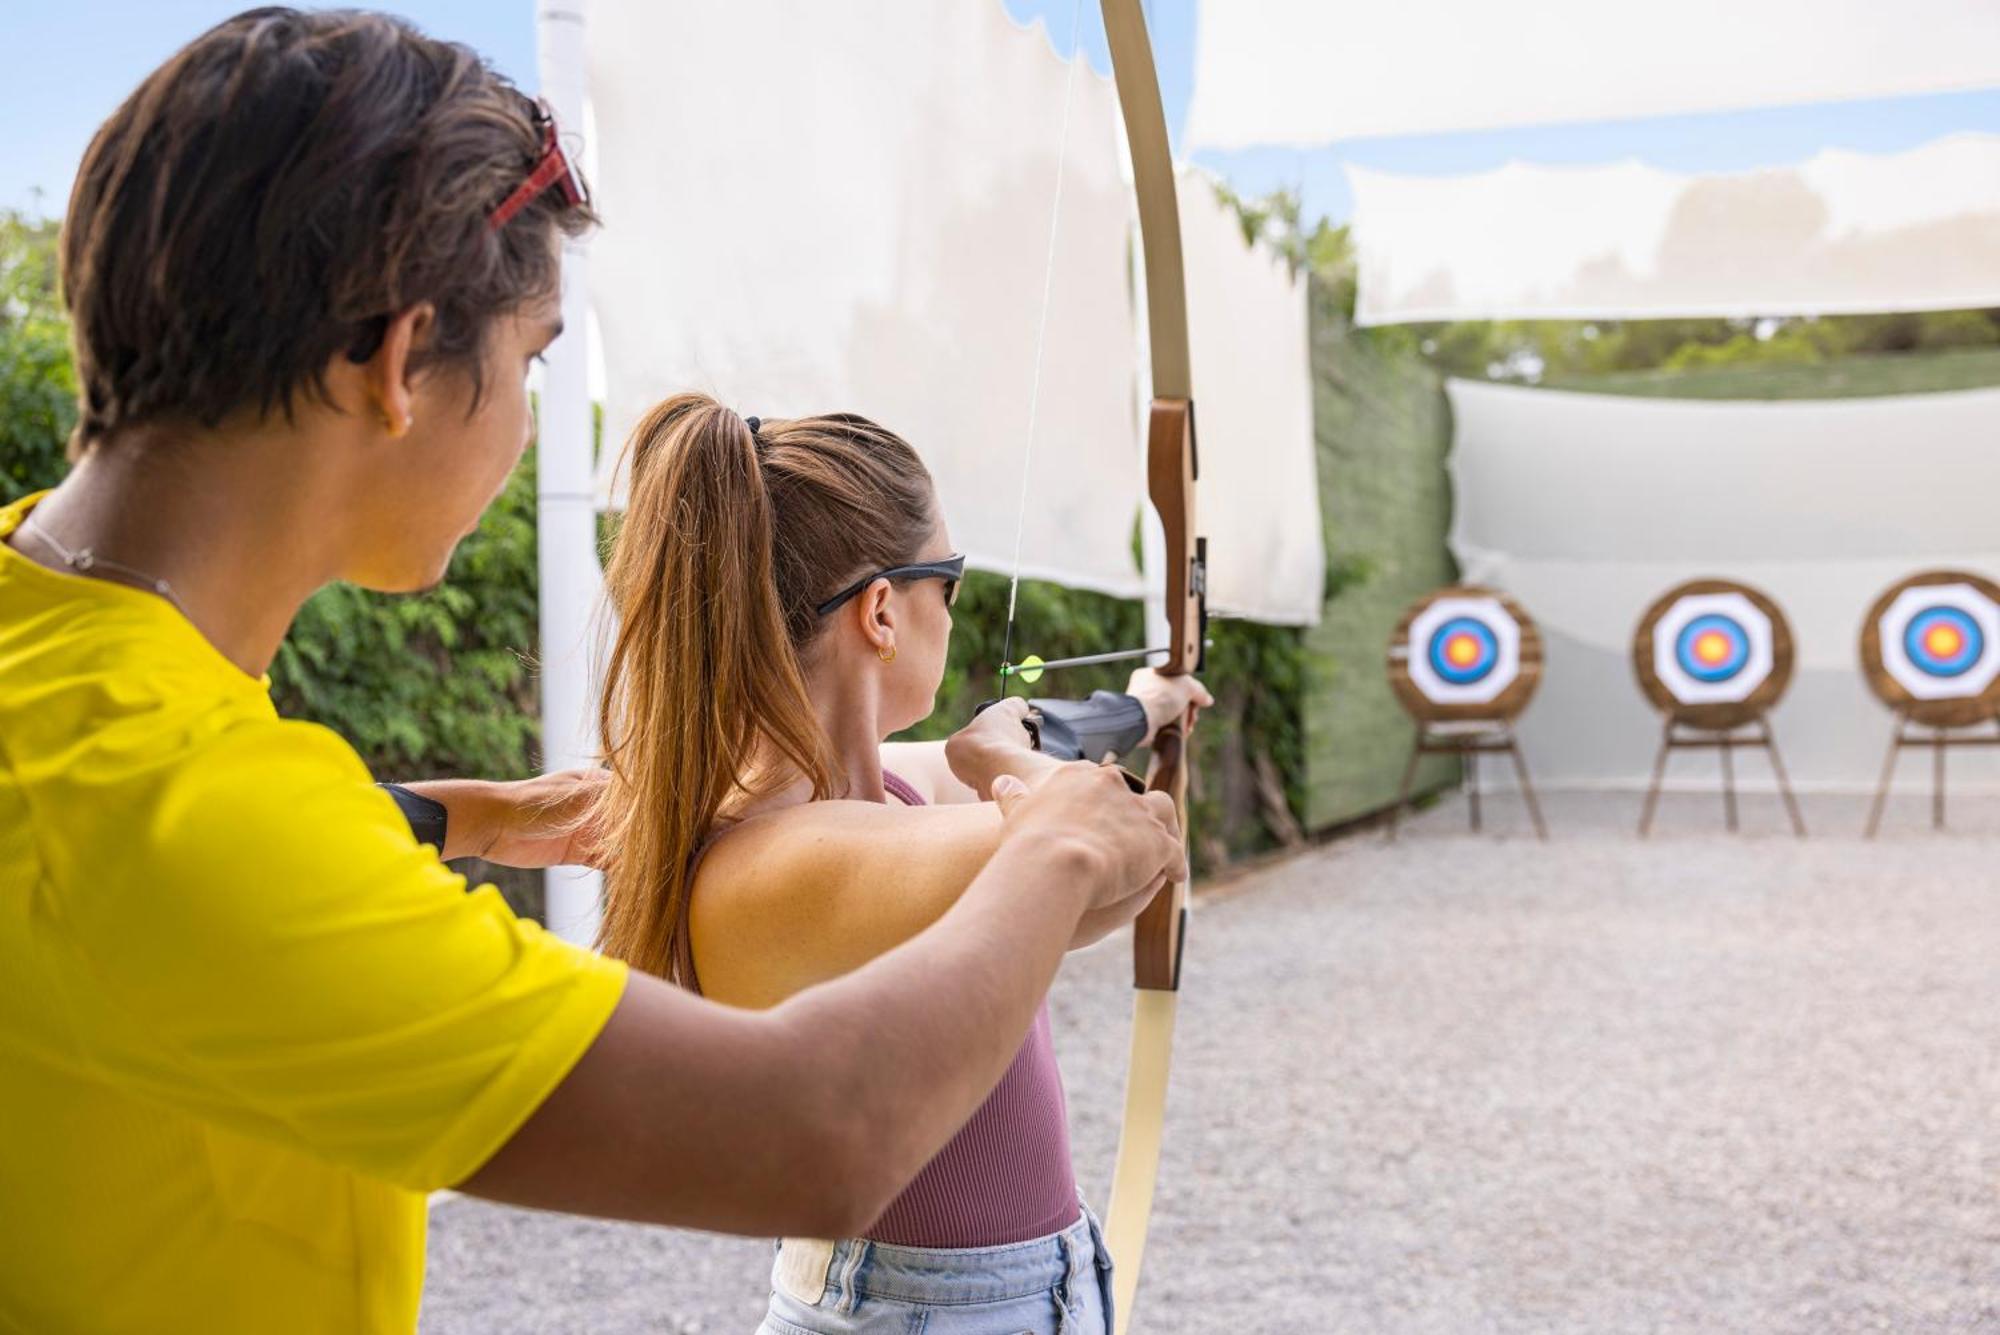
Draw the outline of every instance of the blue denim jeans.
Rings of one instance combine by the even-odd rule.
[[[994,1247],[962,1249],[908,1248],[853,1239],[827,1244],[792,1240],[782,1245],[773,1273],[773,1293],[758,1335],[916,1335],[1108,1335],[1112,1327],[1111,1260],[1097,1219],[1086,1208],[1077,1222],[1066,1230],[1030,1241]]]

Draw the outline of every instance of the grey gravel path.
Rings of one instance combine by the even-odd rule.
[[[1635,798],[1553,798],[1554,842],[1467,835],[1455,800],[1407,825],[1401,843],[1355,836],[1213,889],[1199,905],[1188,952],[1167,1148],[1138,1322],[1141,1332],[2000,1332],[2000,798],[1960,800],[1952,834],[1931,836],[1916,798],[1896,809],[1881,843],[1861,843],[1859,803],[1809,798],[1810,842],[1784,837],[1774,803],[1749,800],[1743,837],[1724,837],[1713,801],[1670,796],[1651,843],[1630,837]],[[762,1315],[767,1244],[565,1219],[450,1197],[434,1208],[424,1332],[748,1332]],[[1128,956],[1122,939],[1072,960],[1054,996],[1081,1180],[1099,1202],[1109,1177],[1125,1054]],[[1498,798],[1488,828],[1519,829],[1517,806]]]

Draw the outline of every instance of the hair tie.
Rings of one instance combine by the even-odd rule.
[[[761,418],[754,416],[750,416],[744,419],[749,430],[753,437],[758,433],[761,427]]]

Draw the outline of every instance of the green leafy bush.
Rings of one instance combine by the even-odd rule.
[[[0,212],[0,505],[54,485],[66,471],[66,444],[76,418],[76,386],[69,348],[67,323],[58,296],[54,222],[30,222],[17,214]]]

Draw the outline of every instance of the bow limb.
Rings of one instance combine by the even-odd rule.
[[[1152,388],[1147,437],[1148,493],[1164,529],[1168,650],[1158,670],[1171,676],[1195,671],[1204,657],[1205,547],[1196,534],[1196,458],[1185,284],[1174,169],[1151,45],[1140,0],[1100,0],[1134,175],[1145,275]],[[1157,1176],[1184,936],[1187,885],[1166,885],[1134,924],[1135,1009],[1124,1118],[1107,1219],[1107,1242],[1114,1260],[1115,1331],[1124,1335],[1131,1323]],[[1185,721],[1160,728],[1154,742],[1148,788],[1171,794],[1185,832],[1188,767]]]

